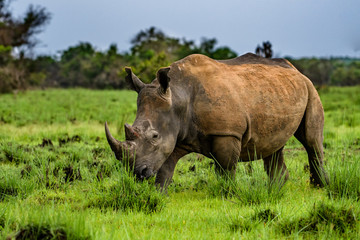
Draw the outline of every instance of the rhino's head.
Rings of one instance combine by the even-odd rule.
[[[169,86],[170,79],[168,75],[170,68],[163,68],[158,71],[156,79],[150,84],[145,84],[132,72],[130,68],[126,68],[127,75],[126,79],[134,90],[138,93],[137,106],[137,113],[136,118],[132,126],[125,124],[125,132],[126,142],[121,142],[115,139],[110,133],[106,123],[105,129],[108,142],[115,155],[118,160],[127,161],[126,164],[133,169],[137,177],[141,179],[153,176],[160,168],[172,152],[175,146],[178,132],[179,132],[179,124],[176,115],[176,108],[173,107],[172,94],[171,90]]]

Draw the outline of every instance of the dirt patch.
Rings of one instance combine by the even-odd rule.
[[[62,170],[64,170],[65,176],[65,181],[67,182],[71,182],[77,180],[82,180],[82,178],[81,174],[80,169],[75,169],[71,166],[67,166]]]
[[[37,146],[42,147],[53,147],[53,143],[52,143],[51,139],[43,138],[42,143]]]
[[[278,215],[278,214],[270,209],[265,209],[260,211],[259,211],[251,218],[254,220],[258,220],[262,222],[266,223],[275,219]]]
[[[81,142],[82,139],[81,138],[79,135],[75,135],[71,137],[68,136],[63,138],[58,138],[59,145],[60,147],[70,142]]]
[[[21,170],[21,176],[22,178],[26,176],[29,176],[31,171],[32,171],[32,166],[28,164]]]
[[[95,159],[101,158],[104,157],[105,153],[106,153],[106,149],[101,147],[95,147],[97,148],[93,148],[91,151],[94,158]]]

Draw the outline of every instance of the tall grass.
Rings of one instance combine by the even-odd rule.
[[[6,223],[3,229],[0,233],[4,239],[28,239],[74,239],[78,240],[83,239],[91,239],[92,232],[86,225],[86,220],[82,214],[74,216],[68,208],[61,208],[62,211],[56,211],[55,206],[39,208],[24,209],[21,205],[13,204],[9,204],[8,207],[11,212],[8,212],[3,218]]]
[[[284,195],[286,191],[286,184],[284,187],[284,180],[280,177],[275,177],[275,181],[270,180],[270,179],[266,174],[262,167],[258,165],[262,163],[253,163],[255,166],[251,172],[249,172],[245,164],[239,164],[236,174],[236,178],[233,179],[226,175],[217,177],[217,181],[213,181],[208,187],[209,193],[213,196],[218,196],[232,199],[242,204],[249,205],[255,205],[263,203],[275,203],[279,201]]]
[[[302,233],[306,233],[321,234],[322,232],[333,231],[337,236],[342,235],[346,236],[347,238],[351,238],[356,237],[356,233],[351,230],[356,227],[356,225],[359,220],[359,212],[354,211],[353,207],[343,204],[325,203],[319,202],[321,203],[315,203],[312,208],[310,208],[306,214],[300,217],[291,220],[285,219],[277,225],[278,230],[285,234],[289,234],[294,232],[297,234]]]
[[[134,175],[130,173],[123,167],[118,167],[118,170],[114,173],[112,178],[105,181],[100,181],[91,191],[88,196],[90,200],[87,205],[90,207],[96,207],[104,209],[127,211],[141,211],[147,213],[152,213],[161,211],[166,206],[166,196],[155,187],[154,181],[145,181],[139,182]]]
[[[18,169],[11,167],[6,167],[8,168],[3,168],[0,172],[0,201],[9,200],[14,199],[12,198],[18,197],[21,199],[27,198],[33,191],[35,188],[35,183],[33,182],[29,182],[25,179],[21,179],[19,170]]]
[[[326,190],[328,195],[331,199],[342,198],[350,198],[356,201],[360,201],[360,159],[359,155],[355,155],[344,152],[341,154],[335,154],[334,159],[336,160],[329,163],[327,167],[330,177],[330,184],[326,186]]]

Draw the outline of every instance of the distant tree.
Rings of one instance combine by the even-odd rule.
[[[136,50],[136,47],[142,46],[148,44],[154,44],[154,46],[159,45],[167,38],[165,34],[159,29],[156,28],[152,26],[148,29],[144,30],[142,30],[134,36],[135,37],[131,40],[131,44],[133,45],[132,49]],[[158,43],[160,44],[155,44]]]
[[[161,67],[167,66],[172,62],[179,59],[178,57],[179,53],[189,52],[189,49],[184,49],[184,45],[182,44],[182,40],[168,36],[159,29],[153,27],[148,28],[150,29],[142,30],[136,34],[132,40],[131,39],[132,46],[129,54],[126,54],[125,59],[126,57],[128,63],[133,69],[135,73],[141,75],[143,81],[147,82],[151,82],[155,77],[157,70]]]
[[[9,9],[10,0],[0,0],[0,81],[1,79],[0,88],[0,92],[7,92],[13,89],[25,89],[29,83],[30,79],[30,73],[28,69],[30,59],[26,59],[25,53],[33,48],[38,42],[35,35],[41,32],[50,19],[50,14],[42,7],[30,5],[22,18],[14,18]],[[17,56],[13,55],[17,52]]]
[[[30,5],[22,18],[14,18],[9,10],[9,5],[11,1],[7,0],[0,0],[0,45],[7,46],[16,47],[20,47],[24,46],[30,48],[34,47],[38,42],[35,37],[35,36],[43,30],[43,28],[50,20],[50,15],[44,7]]]
[[[150,27],[149,29],[143,30],[136,34],[131,41],[132,45],[131,49],[131,53],[127,55],[128,63],[132,66],[135,73],[140,74],[145,82],[149,82],[153,80],[157,71],[161,67],[166,66],[175,61],[185,57],[191,54],[198,53],[203,54],[216,59],[226,59],[235,57],[237,54],[228,47],[224,47],[216,48],[217,40],[214,38],[209,39],[205,38],[202,39],[199,45],[196,45],[195,42],[168,36],[162,31],[154,27]]]
[[[303,58],[299,59],[290,59],[290,61],[298,70],[309,78],[314,84],[319,85],[325,85],[330,84],[330,82],[331,76],[333,72],[334,66],[332,61],[328,59],[310,58]]]
[[[336,85],[345,86],[360,85],[360,62],[359,60],[357,61],[353,61],[347,64],[344,62],[340,62],[338,61],[335,65],[333,73],[331,76],[331,84]]]
[[[58,60],[57,57],[53,56],[40,55],[33,59],[30,64],[29,67],[30,74],[31,84],[40,85],[43,87],[57,87],[59,86],[60,74],[60,65]]]
[[[80,42],[77,46],[70,47],[62,53],[59,64],[59,71],[60,77],[58,80],[58,85],[65,87],[73,87],[78,86],[90,88],[123,88],[125,85],[125,80],[120,77],[120,73],[126,64],[125,65],[124,57],[117,53],[117,46],[114,44],[110,45],[109,49],[105,52],[97,51],[90,43],[84,42]]]
[[[272,44],[268,41],[262,43],[262,46],[258,45],[255,50],[255,53],[260,56],[267,58],[272,58],[273,54],[272,48]]]
[[[237,53],[232,50],[228,47],[222,47],[216,48],[217,40],[214,38],[209,39],[205,38],[203,38],[199,46],[195,46],[193,51],[191,52],[196,53],[198,53],[203,54],[210,57],[214,59],[226,59],[233,58],[237,56]]]

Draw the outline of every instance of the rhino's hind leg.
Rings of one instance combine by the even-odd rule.
[[[285,183],[289,176],[289,174],[286,166],[284,160],[283,151],[283,147],[271,155],[263,159],[264,161],[264,167],[270,179],[271,183],[275,183],[276,182],[282,185]]]
[[[299,127],[295,133],[294,136],[300,141],[307,151],[310,171],[310,180],[313,185],[322,187],[324,183],[328,183],[328,177],[323,167],[323,131],[324,119],[323,110],[319,98],[312,98],[309,102],[304,116],[301,122]]]
[[[215,169],[218,174],[223,175],[229,174],[232,179],[235,177],[236,167],[238,160],[240,156],[241,148],[241,142],[237,138],[230,136],[216,136],[213,140],[211,154],[214,159],[215,163]]]

